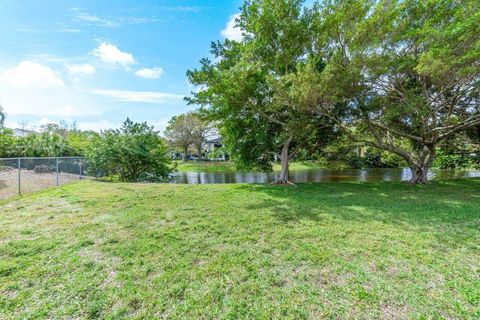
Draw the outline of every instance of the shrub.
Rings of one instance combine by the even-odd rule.
[[[459,152],[453,152],[446,150],[438,149],[435,161],[435,166],[436,166],[442,169],[456,169],[475,168],[479,168],[479,155],[475,153]]]
[[[23,138],[16,139],[15,144],[12,145],[11,150],[11,156],[18,157],[51,157],[74,156],[78,154],[68,143],[67,139],[56,133],[46,131],[40,134],[31,134]]]
[[[11,156],[12,154],[12,150],[14,146],[16,140],[12,133],[12,131],[8,129],[2,128],[0,128],[0,158],[6,158]]]
[[[140,181],[166,181],[171,173],[170,162],[165,144],[156,131],[145,123],[135,123],[128,119],[124,123],[121,129],[105,131],[93,139],[91,145],[87,151],[87,157],[89,161],[89,173],[96,176],[106,176],[112,179],[117,179],[121,181],[133,182]]]

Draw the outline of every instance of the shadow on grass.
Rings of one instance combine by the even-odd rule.
[[[476,227],[480,218],[480,179],[463,179],[429,183],[426,187],[394,182],[370,183],[336,183],[300,184],[295,187],[251,185],[240,185],[239,188],[266,194],[267,197],[254,205],[247,206],[248,209],[263,210],[268,211],[275,217],[284,222],[292,222],[306,219],[318,221],[325,215],[337,219],[364,222],[402,223],[417,224],[428,227],[439,228],[447,224],[451,225],[466,224]]]

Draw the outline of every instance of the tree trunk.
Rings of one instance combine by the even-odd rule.
[[[435,157],[435,148],[432,146],[425,146],[419,157],[419,159],[417,162],[413,161],[408,161],[412,176],[409,183],[416,184],[428,184],[428,172],[432,165],[433,161]]]
[[[415,184],[427,184],[428,182],[428,172],[429,168],[426,165],[420,166],[414,164],[409,166],[412,173],[412,176],[410,180],[410,183]]]
[[[188,161],[187,157],[188,153],[188,146],[186,147],[184,147],[184,152],[183,161]]]
[[[289,148],[293,137],[289,137],[285,142],[282,149],[280,156],[281,164],[281,171],[279,179],[274,183],[276,184],[293,184],[288,180],[289,176]]]
[[[198,146],[197,144],[198,159],[201,160],[202,158],[202,146],[200,143]]]

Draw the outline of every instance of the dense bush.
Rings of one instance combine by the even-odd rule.
[[[453,152],[448,150],[438,149],[437,154],[435,162],[435,166],[442,169],[455,169],[476,168],[480,168],[480,153],[458,152]]]
[[[15,139],[12,134],[12,131],[8,129],[2,128],[0,128],[0,158],[6,158],[11,156],[12,147],[15,145]]]
[[[405,165],[404,161],[399,157],[391,153],[385,152],[372,147],[366,147],[361,145],[355,146],[350,145],[348,141],[340,141],[325,148],[323,152],[318,155],[325,160],[328,166],[331,166],[345,168],[345,167],[358,169],[363,168],[393,168],[400,167]]]
[[[105,176],[111,179],[130,182],[143,181],[166,181],[171,173],[170,162],[165,144],[156,131],[145,123],[134,123],[128,119],[124,123],[121,129],[104,131],[100,135],[93,139],[91,145],[88,149],[87,153],[87,157],[89,161],[89,173],[96,176]]]
[[[22,157],[50,157],[73,156],[79,155],[69,144],[66,138],[58,134],[51,132],[44,132],[40,134],[31,134],[23,138],[17,138],[14,146],[10,150],[11,156]]]
[[[69,146],[75,150],[75,153],[81,156],[85,155],[90,146],[94,140],[98,137],[98,133],[91,131],[74,131],[66,133],[66,138]]]

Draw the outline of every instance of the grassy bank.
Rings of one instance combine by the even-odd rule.
[[[206,161],[189,161],[187,162],[181,161],[176,162],[177,170],[183,172],[235,172],[237,171],[233,163],[228,161],[224,162]],[[321,164],[313,161],[300,161],[291,163],[290,170],[302,170],[316,168],[320,168],[323,166]],[[275,171],[280,171],[281,167],[280,164],[274,164],[273,169]]]
[[[328,319],[476,319],[480,318],[480,180],[452,180],[422,187],[396,183],[362,184],[346,183],[306,185],[295,187],[278,187],[263,185],[156,185],[100,183],[85,181],[0,203],[0,319],[41,318],[98,318],[121,319],[181,318]]]

